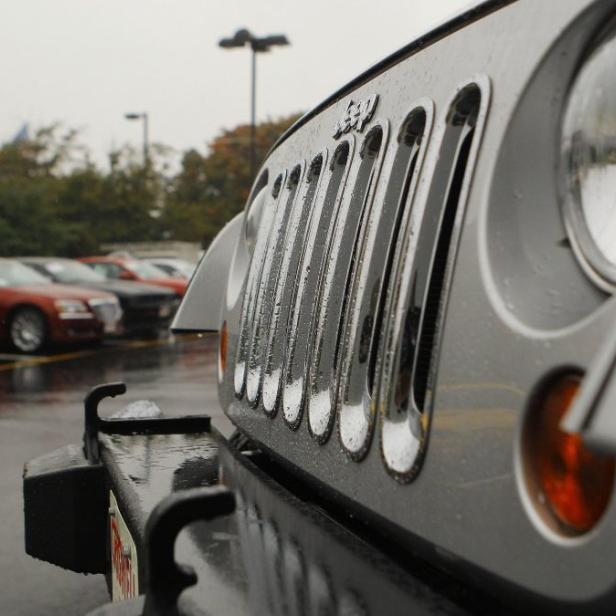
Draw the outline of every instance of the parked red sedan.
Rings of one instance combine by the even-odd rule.
[[[168,276],[163,270],[150,263],[132,258],[117,256],[94,256],[78,259],[109,279],[131,280],[165,287],[173,290],[179,297],[183,297],[189,281]]]
[[[77,287],[52,284],[48,279],[17,261],[10,259],[0,259],[0,341],[10,344],[13,349],[25,353],[35,353],[50,343],[63,343],[79,341],[95,341],[100,339],[106,331],[110,332],[114,330],[122,314],[117,298],[109,293]]]

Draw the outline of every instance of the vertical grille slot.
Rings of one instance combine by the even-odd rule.
[[[239,325],[239,335],[234,372],[234,390],[237,397],[242,397],[244,392],[249,334],[256,304],[256,297],[260,282],[263,260],[271,229],[272,219],[276,210],[277,201],[285,174],[280,174],[274,182],[271,192],[267,195],[267,173],[264,173],[257,184],[249,203],[249,208],[263,197],[264,201],[259,219],[259,224],[254,228],[259,229],[254,246],[244,292]]]
[[[348,299],[347,288],[357,250],[360,231],[370,213],[375,188],[386,142],[386,126],[377,125],[367,134],[362,145],[356,178],[350,197],[339,211],[335,226],[335,231],[328,246],[315,320],[315,333],[310,364],[310,381],[308,405],[308,425],[312,435],[322,442],[328,438],[333,422],[337,390],[337,367],[343,319]]]
[[[380,333],[383,321],[384,291],[388,286],[399,229],[408,215],[417,181],[420,159],[425,150],[424,134],[428,132],[432,117],[431,108],[429,115],[424,108],[417,108],[410,113],[403,123],[398,135],[398,144],[382,205],[373,207],[370,224],[364,225],[349,291],[351,308],[346,316],[344,328],[344,343],[341,350],[343,357],[338,395],[339,413],[339,433],[342,446],[352,458],[358,460],[367,452],[372,434],[375,413],[372,402],[373,387]]]
[[[426,398],[432,362],[436,354],[437,330],[440,328],[451,275],[451,271],[459,237],[463,212],[461,205],[462,188],[469,171],[469,161],[482,94],[477,86],[473,85],[464,89],[455,100],[449,115],[448,136],[452,143],[444,142],[443,147],[452,147],[454,154],[451,174],[432,261],[422,319],[413,380],[413,394],[415,407],[421,412],[425,410]]]
[[[273,307],[271,301],[274,294],[287,237],[288,224],[294,208],[295,200],[303,169],[301,165],[296,165],[288,176],[286,187],[286,194],[281,197],[272,227],[264,257],[260,283],[256,296],[255,308],[249,350],[246,380],[246,397],[251,405],[256,405],[259,398],[263,352],[267,339],[267,332]]]
[[[326,250],[330,243],[348,172],[354,144],[352,139],[339,144],[335,151],[330,164],[327,185],[323,198],[317,199],[311,213],[308,230],[301,257],[294,288],[294,301],[288,322],[288,346],[283,377],[282,407],[285,421],[292,427],[297,427],[301,416],[309,354],[313,333],[312,325],[319,288]]]
[[[287,342],[287,324],[291,308],[295,301],[294,294],[302,250],[308,230],[308,223],[311,217],[315,198],[318,190],[326,152],[315,157],[310,165],[302,191],[288,225],[287,239],[285,242],[283,255],[275,287],[275,294],[268,335],[268,341],[264,359],[264,369],[262,389],[262,405],[267,414],[275,414],[280,388],[284,358]]]
[[[396,274],[392,279],[388,295],[389,317],[383,338],[383,365],[379,390],[379,405],[384,412],[381,447],[387,469],[399,480],[410,480],[416,473],[427,435],[433,369],[438,352],[439,342],[464,211],[464,201],[472,170],[479,119],[483,123],[485,105],[479,85],[471,84],[461,90],[450,106],[438,160],[424,212],[410,217],[408,226],[401,238],[395,259]]]

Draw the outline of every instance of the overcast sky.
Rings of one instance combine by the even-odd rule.
[[[308,110],[355,75],[469,4],[469,0],[356,0],[345,2],[338,0],[174,0],[0,0],[4,8],[0,25],[0,141],[10,140],[25,121],[32,129],[57,121],[82,130],[82,140],[91,148],[98,163],[105,164],[108,151],[125,143],[141,147],[141,126],[122,117],[126,111],[149,111],[151,140],[164,143],[180,151],[193,146],[205,152],[206,144],[222,129],[249,121],[250,55],[248,49],[222,50],[217,41],[244,26],[256,34],[286,33],[292,45],[258,56],[257,119],[275,118],[297,111]]]

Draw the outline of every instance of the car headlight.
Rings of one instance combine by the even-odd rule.
[[[90,312],[88,307],[84,302],[80,300],[66,299],[59,299],[54,302],[55,307],[58,312],[63,315],[70,315],[77,314],[79,315]]]
[[[598,284],[607,290],[613,291],[616,287],[616,83],[614,77],[614,64],[616,60],[616,37],[612,36],[598,45],[581,67],[571,87],[563,118],[562,139],[562,157],[565,187],[564,206],[565,221],[571,242],[584,268]]]

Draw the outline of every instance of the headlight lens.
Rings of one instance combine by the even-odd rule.
[[[600,44],[582,66],[571,88],[563,120],[562,150],[565,179],[565,219],[573,245],[584,266],[603,287],[613,289],[616,284],[616,59],[616,37],[611,37]]]
[[[73,314],[88,313],[89,311],[88,306],[84,302],[80,300],[66,299],[61,299],[54,302],[56,309],[59,313],[68,314]]]

